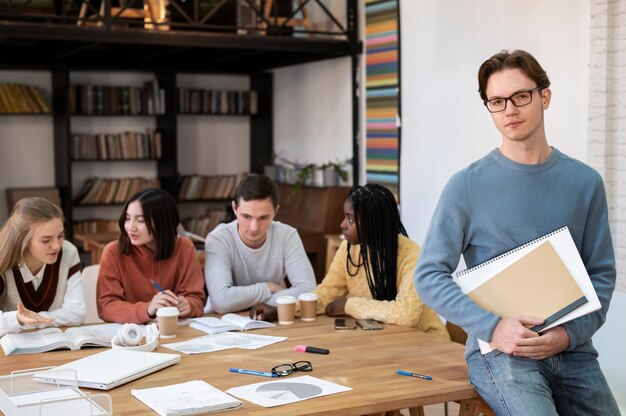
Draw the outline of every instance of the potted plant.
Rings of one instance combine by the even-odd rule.
[[[264,174],[274,181],[278,181],[280,177],[281,166],[276,163],[279,156],[276,152],[272,151],[271,157],[264,166]]]
[[[320,166],[323,172],[323,185],[326,187],[339,186],[340,179],[345,182],[348,180],[348,171],[343,168],[351,163],[352,159],[345,159],[347,160],[336,162],[330,161]]]
[[[304,165],[294,164],[295,168],[293,171],[294,177],[295,175],[295,180],[293,181],[294,187],[291,193],[293,196],[299,191],[302,185],[311,185],[313,180],[313,175],[318,166],[312,163],[309,163]]]

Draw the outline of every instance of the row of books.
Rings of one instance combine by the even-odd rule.
[[[31,85],[2,83],[0,86],[0,114],[31,113],[52,113],[51,106],[41,93],[38,88]]]
[[[204,216],[192,217],[185,217],[181,219],[181,223],[186,230],[200,236],[204,237],[220,224],[227,221],[228,217],[228,213],[226,209],[208,208]]]
[[[118,232],[119,230],[118,220],[96,219],[89,219],[87,220],[77,221],[72,224],[72,227],[74,234],[92,234],[106,232]]]
[[[183,176],[178,196],[179,200],[199,200],[222,199],[232,199],[237,185],[246,174],[245,172],[241,174],[208,176],[200,175],[195,175]]]
[[[152,179],[137,177],[133,178],[129,177],[116,179],[108,178],[93,177],[86,180],[78,200],[80,205],[120,204],[125,203],[127,199],[135,193],[146,188],[160,188],[160,183],[158,179]]]
[[[165,90],[158,87],[158,81],[154,79],[144,83],[142,87],[128,86],[71,85],[70,90],[70,110],[72,114],[97,115],[156,115],[165,113]]]
[[[258,95],[256,91],[213,90],[190,89],[186,88],[178,88],[178,99],[179,103],[178,112],[184,114],[257,114],[258,110]]]
[[[71,135],[71,155],[74,160],[108,160],[131,159],[159,159],[162,157],[161,142],[161,133],[153,129],[147,129],[145,133],[128,131],[121,133],[104,134],[106,133],[92,134],[76,133]]]

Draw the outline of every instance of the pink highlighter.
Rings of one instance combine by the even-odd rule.
[[[299,345],[295,346],[295,351],[300,352],[306,352],[320,354],[329,354],[329,350],[325,349],[307,346]]]

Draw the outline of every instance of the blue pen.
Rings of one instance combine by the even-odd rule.
[[[229,368],[229,371],[238,373],[254,375],[267,377],[274,378],[278,377],[277,374],[272,373],[268,372],[250,370],[235,368]]]
[[[157,283],[152,279],[150,279],[151,282],[156,289],[162,293],[164,293],[164,289]]]
[[[396,372],[397,374],[406,376],[415,377],[427,380],[432,380],[432,376],[415,373],[409,372],[408,371],[396,370]]]

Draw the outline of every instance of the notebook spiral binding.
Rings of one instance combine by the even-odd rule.
[[[569,229],[565,226],[560,228],[541,236],[522,245],[514,248],[508,251],[496,256],[477,265],[471,268],[465,269],[454,274],[458,278],[459,278],[480,268],[486,265],[499,260],[513,253],[524,249],[538,242],[549,238],[554,235]]]

